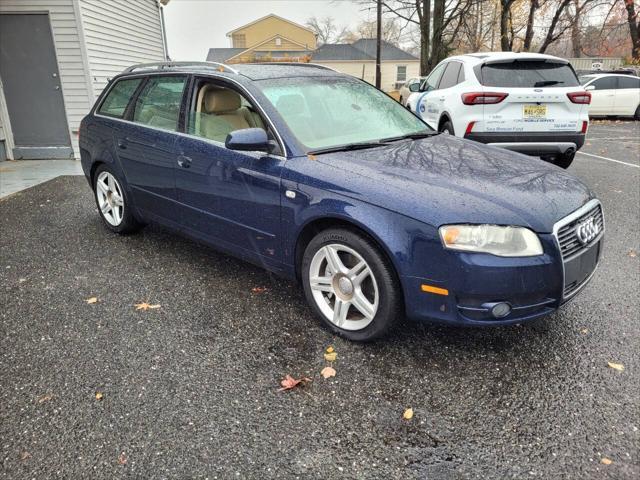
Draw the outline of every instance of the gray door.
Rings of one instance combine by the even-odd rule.
[[[15,145],[14,154],[16,158],[67,158],[73,156],[52,35],[48,14],[0,14],[0,77],[2,81]]]

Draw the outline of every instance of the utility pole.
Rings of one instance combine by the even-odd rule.
[[[376,88],[380,89],[381,85],[381,51],[382,29],[382,0],[377,0],[377,28],[376,51],[376,75],[375,84]]]

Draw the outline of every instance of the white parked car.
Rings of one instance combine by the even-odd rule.
[[[633,116],[636,120],[640,120],[640,78],[631,75],[619,74],[591,74],[582,76],[580,78],[584,88],[591,93],[592,97],[588,112],[592,116]]]
[[[414,77],[409,79],[403,84],[399,90],[399,101],[403,106],[407,106],[407,101],[412,92],[410,89],[412,85],[418,85],[427,77]]]
[[[446,133],[540,157],[566,169],[571,163],[577,150],[583,146],[588,126],[588,106],[591,95],[580,84],[575,72],[567,60],[543,54],[499,52],[470,54],[451,57],[439,63],[419,87],[412,87],[413,92],[408,101],[409,108],[433,128]]]

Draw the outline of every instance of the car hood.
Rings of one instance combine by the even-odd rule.
[[[554,223],[579,208],[594,196],[589,188],[574,176],[547,162],[506,150],[446,135],[436,135],[420,140],[395,142],[390,145],[364,150],[331,153],[319,155],[315,158],[327,168],[341,170],[342,175],[331,174],[331,183],[336,184],[336,192],[392,210],[436,227],[444,224],[459,223],[518,225],[528,227],[539,233],[551,233]]]

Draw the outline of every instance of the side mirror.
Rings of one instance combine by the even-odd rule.
[[[593,85],[590,85],[586,87],[585,88],[586,91],[591,91],[595,90],[595,86]]]
[[[412,92],[419,92],[420,90],[420,83],[414,83],[409,86],[409,90]]]
[[[263,151],[268,152],[272,149],[266,131],[260,128],[248,128],[233,131],[228,134],[225,141],[225,147],[231,150],[244,151]]]

